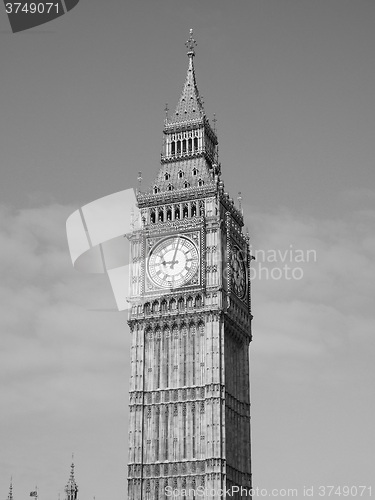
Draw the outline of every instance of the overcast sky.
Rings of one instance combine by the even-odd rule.
[[[0,398],[0,493],[5,499],[12,474],[15,500],[25,499],[37,484],[41,500],[57,499],[67,481],[73,451],[80,500],[126,499],[128,389],[130,337],[125,313],[116,312],[111,288],[103,276],[77,273],[71,265],[65,234],[65,220],[77,208],[100,197],[135,186],[138,171],[143,171],[144,185],[151,183],[159,168],[165,102],[174,110],[185,78],[188,60],[184,44],[192,27],[198,44],[195,61],[197,81],[210,120],[216,112],[223,180],[234,199],[240,190],[254,253],[258,251],[253,283],[253,341],[251,346],[253,469],[254,485],[263,488],[300,488],[314,485],[317,499],[319,485],[364,485],[373,487],[375,454],[374,412],[375,184],[375,3],[370,0],[256,0],[155,1],[81,0],[76,8],[54,22],[13,35],[4,10],[0,8]],[[298,279],[266,279],[266,273],[289,265]]]

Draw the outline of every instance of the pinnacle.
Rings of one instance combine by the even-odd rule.
[[[189,63],[186,77],[182,93],[174,113],[167,121],[167,125],[175,125],[185,123],[191,121],[195,121],[203,119],[205,115],[203,107],[203,102],[200,96],[196,82],[194,63],[193,59],[195,55],[194,47],[196,43],[192,36],[192,30],[190,30],[190,38],[186,43],[188,50]]]

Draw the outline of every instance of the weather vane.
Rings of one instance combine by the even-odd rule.
[[[189,55],[187,56],[193,56],[195,55],[195,51],[194,48],[196,47],[197,43],[195,39],[193,37],[193,29],[190,29],[190,35],[188,40],[187,40],[185,44],[188,50],[187,54]]]

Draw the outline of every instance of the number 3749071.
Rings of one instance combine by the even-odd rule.
[[[352,486],[319,486],[318,491],[318,495],[321,497],[341,496],[346,497],[350,496],[351,498],[358,497],[362,497],[365,495],[372,496],[372,490],[371,486]]]
[[[6,5],[6,10],[7,14],[29,13],[32,14],[40,14],[59,13],[59,3],[52,3],[44,2],[46,3],[41,2],[37,3],[31,2],[33,3],[25,3],[15,2],[11,3],[9,1]]]

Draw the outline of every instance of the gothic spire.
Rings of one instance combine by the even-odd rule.
[[[72,460],[70,476],[67,484],[65,487],[66,496],[66,500],[75,500],[77,499],[78,487],[75,481],[74,472],[74,463]]]
[[[151,189],[144,193],[137,191],[137,199],[140,207],[143,203],[148,203],[150,196],[164,197],[167,191],[177,192],[183,190],[185,196],[189,195],[191,189],[206,187],[215,189],[216,176],[220,175],[220,166],[217,162],[217,137],[215,132],[211,127],[204,111],[202,98],[199,93],[195,77],[194,62],[196,42],[193,37],[193,31],[190,29],[190,36],[186,43],[188,60],[188,69],[183,89],[174,114],[168,117],[168,107],[166,106],[166,115],[163,132],[163,144],[161,154],[161,167]]]
[[[196,42],[193,36],[193,30],[190,28],[190,35],[185,44],[188,50],[187,53],[189,60],[187,73],[182,93],[174,113],[171,118],[167,120],[168,125],[175,125],[191,121],[199,120],[205,117],[202,99],[199,94],[198,88],[196,82],[194,66],[194,61]]]
[[[9,489],[8,500],[13,500],[13,492],[12,477],[11,477]]]

